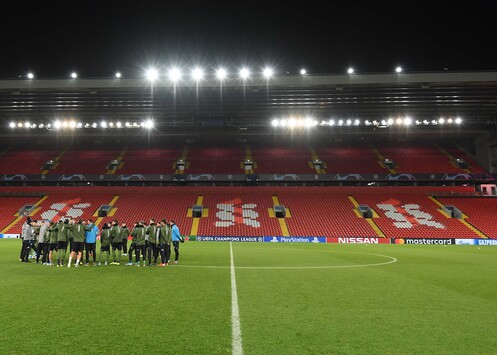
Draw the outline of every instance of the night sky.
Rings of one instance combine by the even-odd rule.
[[[17,78],[32,70],[38,78],[67,77],[73,69],[82,77],[109,77],[118,69],[127,77],[139,77],[146,67],[154,64],[165,69],[176,63],[188,67],[198,64],[212,70],[221,64],[234,71],[244,65],[250,66],[254,72],[269,63],[279,73],[296,73],[303,66],[311,73],[344,73],[348,66],[353,66],[357,72],[391,72],[396,65],[402,65],[407,72],[457,70],[497,70],[497,13],[492,1],[472,1],[459,5],[452,1],[399,1],[395,2],[367,1],[305,1],[301,2],[237,1],[226,2],[212,1],[139,1],[130,2],[94,1],[40,1],[31,3],[16,1],[14,5],[2,5],[0,12],[1,49],[0,62],[0,78]]]

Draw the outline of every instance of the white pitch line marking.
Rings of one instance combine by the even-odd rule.
[[[238,269],[253,269],[276,270],[317,269],[325,269],[356,268],[365,267],[380,266],[385,265],[392,264],[398,261],[397,258],[391,256],[378,254],[366,253],[352,253],[357,254],[371,255],[390,259],[391,260],[382,263],[364,264],[341,265],[317,266],[240,266],[234,267],[234,265],[230,266],[222,266],[200,265],[174,265],[174,267],[196,268],[215,269],[225,269],[229,268]]]
[[[240,319],[239,312],[237,292],[235,271],[233,251],[232,247],[232,243],[230,241],[230,258],[231,280],[231,311],[232,333],[232,355],[242,355],[243,351],[241,333]]]

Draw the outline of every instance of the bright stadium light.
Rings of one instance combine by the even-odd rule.
[[[15,122],[10,122],[9,127],[11,128],[15,128],[16,126]]]
[[[353,74],[354,72],[354,68],[350,67],[347,69],[347,73],[349,74]]]
[[[76,129],[77,127],[78,129],[83,127],[83,126],[82,122],[78,122],[76,125]]]
[[[334,126],[335,124],[335,120],[331,119],[330,119],[328,123],[330,127],[331,126]]]
[[[67,121],[63,121],[65,122],[62,122],[62,126],[63,128],[67,128],[69,125]]]
[[[147,128],[145,129],[150,129],[154,127],[154,122],[150,119],[149,119],[144,122],[142,122],[142,127]]]
[[[352,123],[352,120],[348,119],[346,122],[346,123],[349,127]]]
[[[354,121],[354,125],[356,126],[360,125],[360,121],[361,120],[357,119]]]
[[[278,127],[279,125],[279,120],[277,119],[273,119],[271,124],[272,124],[273,127]]]
[[[404,125],[411,125],[412,123],[412,119],[410,117],[406,117],[404,120]]]
[[[119,79],[120,77],[121,79],[122,74],[120,72],[116,72],[115,75],[115,77]]]
[[[404,122],[403,121],[401,118],[397,118],[396,120],[396,124],[399,125],[400,125]]]
[[[303,67],[300,71],[301,76],[302,75],[306,75],[307,73],[306,69],[304,68]]]
[[[152,83],[156,81],[157,80],[159,76],[158,72],[156,68],[149,68],[148,70],[147,68],[145,75],[147,80]]]
[[[248,68],[242,68],[239,73],[241,79],[243,80],[247,80],[249,78],[250,74],[250,72]]]
[[[31,125],[29,121],[27,121],[26,123],[25,121],[24,127],[26,128],[30,128]]]
[[[16,125],[20,128],[24,127],[23,126],[23,123],[20,122]]]
[[[116,126],[117,128],[121,128],[122,126],[122,124],[119,120],[117,123],[116,121]]]
[[[180,69],[175,67],[169,70],[168,75],[169,79],[174,83],[178,82],[180,80],[182,75]]]
[[[394,121],[392,118],[389,118],[387,122],[388,122],[388,125],[393,125]]]
[[[263,70],[263,75],[266,79],[270,79],[273,75],[273,70],[271,68],[267,67]]]
[[[447,121],[447,123],[452,124],[453,123],[453,119],[451,118],[450,117]]]
[[[462,119],[459,117],[458,116],[455,120],[456,125],[457,124],[461,124],[462,123]]]
[[[69,122],[69,127],[73,129],[76,127],[76,122],[72,120]]]
[[[109,125],[110,127],[114,127],[114,123],[112,122],[110,122]]]
[[[72,72],[70,76],[72,76],[70,77],[74,79],[78,78],[78,74],[76,72]]]
[[[218,68],[216,71],[216,77],[219,79],[217,80],[223,81],[227,76],[227,71],[223,68]]]
[[[342,126],[344,122],[342,122],[344,121],[340,119],[338,122],[338,125]]]
[[[395,72],[397,73],[401,73],[403,70],[404,69],[400,66],[398,66],[395,68]]]
[[[204,77],[204,73],[202,69],[197,67],[193,69],[191,74],[193,79],[197,82],[201,81],[203,78]]]
[[[445,119],[444,118],[440,118],[438,121],[438,123],[443,124],[445,123]]]
[[[30,79],[34,79],[34,74],[31,72],[30,71],[27,75],[27,78]]]
[[[56,129],[60,129],[62,125],[60,121],[58,120],[54,122],[54,128]]]
[[[102,129],[103,128],[107,128],[107,122],[106,121],[102,121],[100,125]]]

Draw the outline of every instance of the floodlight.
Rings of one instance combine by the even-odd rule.
[[[83,126],[84,125],[80,122],[79,121],[76,125],[76,128],[82,128]]]
[[[250,72],[248,68],[242,68],[239,73],[242,80],[246,80],[250,76]]]
[[[169,79],[175,83],[181,79],[181,73],[180,69],[173,67],[175,68],[171,68],[168,73]]]
[[[112,123],[111,121],[109,124],[110,127],[113,127],[114,125],[113,121]]]
[[[154,122],[150,119],[149,119],[144,122],[142,122],[142,127],[149,129],[153,128],[154,126]]]
[[[158,72],[156,68],[148,68],[145,74],[147,80],[152,83],[157,80],[159,76]]]
[[[461,124],[462,123],[462,119],[458,117],[455,119],[455,123],[457,124]]]
[[[58,120],[54,122],[54,128],[56,129],[60,129],[62,125],[60,121]]]
[[[21,128],[23,127],[23,123],[19,122],[17,126]]]
[[[347,125],[351,125],[352,121],[349,119],[346,121]]]
[[[391,118],[389,118],[387,122],[388,122],[388,125],[392,125],[394,122],[395,121]]]
[[[343,123],[343,120],[339,120],[338,123],[340,126],[343,125],[344,121]]]
[[[70,76],[72,76],[70,77],[74,79],[78,78],[78,74],[76,72],[72,72]]]
[[[395,69],[396,74],[397,73],[401,73],[403,70],[401,66],[397,66]]]
[[[27,74],[27,78],[30,79],[34,79],[34,74],[30,72]]]
[[[452,120],[454,119],[450,118],[446,121],[450,124],[454,121]]]
[[[26,128],[30,128],[31,125],[29,121],[27,121],[24,126]]]
[[[358,119],[357,118],[354,122],[354,125],[358,126],[360,124],[360,120]]]
[[[107,128],[107,122],[106,121],[102,121],[100,125],[102,129],[103,128]]]
[[[200,68],[194,68],[192,71],[192,78],[197,82],[203,79],[204,75],[204,73],[202,69]]]
[[[302,68],[300,71],[301,76],[302,75],[306,75],[307,73],[306,69]]]
[[[277,127],[279,125],[279,121],[277,119],[273,119],[272,121],[272,125],[273,127]]]
[[[121,78],[122,74],[120,72],[116,72],[115,75],[116,78]]]
[[[280,126],[285,127],[286,127],[288,123],[286,119],[282,119],[280,122]]]
[[[330,126],[334,126],[335,124],[335,120],[331,119],[330,119],[328,123]]]
[[[444,124],[445,123],[445,119],[443,118],[441,118],[437,121],[441,124]]]
[[[122,124],[119,120],[116,124],[117,128],[121,128],[122,126]]]
[[[348,75],[349,74],[353,74],[354,73],[354,69],[351,67],[350,66],[347,70]]]
[[[410,117],[406,117],[404,120],[404,125],[410,125],[412,123],[412,119]]]
[[[397,118],[396,120],[396,124],[399,125],[401,125],[403,121],[401,118]]]
[[[10,128],[16,128],[16,126],[15,122],[10,122],[9,125]]]
[[[224,68],[221,68],[217,69],[216,73],[216,77],[220,80],[222,81],[223,80],[227,77],[227,72]]]
[[[266,79],[270,79],[273,75],[273,70],[271,68],[267,67],[263,70],[263,75]]]
[[[76,122],[74,121],[70,121],[69,124],[70,129],[71,128],[75,128],[76,126]]]

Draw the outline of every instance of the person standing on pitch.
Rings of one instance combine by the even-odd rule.
[[[122,231],[121,237],[123,244],[123,256],[127,256],[127,252],[128,252],[127,246],[128,238],[130,234],[129,228],[127,227],[126,223],[123,222],[121,225]]]
[[[57,233],[57,250],[58,248],[57,257],[57,267],[63,267],[65,262],[65,257],[67,249],[68,239],[68,230],[69,232],[68,226],[69,220],[66,218],[62,224],[62,220],[59,220],[59,223],[53,228]]]
[[[174,220],[172,218],[170,222],[171,228],[172,241],[174,248],[175,255],[175,259],[174,263],[177,264],[179,259],[179,246],[180,242],[184,242],[180,234],[179,229],[176,225]]]
[[[157,243],[156,234],[157,228],[154,219],[150,219],[148,227],[146,229],[146,234],[148,237],[148,246],[147,250],[148,256],[148,262],[147,266],[149,266],[156,265],[157,259]],[[154,264],[152,264],[152,255],[154,258]]]
[[[171,241],[172,243],[171,229],[166,219],[164,219],[160,222],[159,235],[159,248],[162,262],[161,262],[160,266],[167,266],[169,262],[171,250]]]
[[[36,263],[40,263],[39,262],[40,255],[43,255],[42,260],[42,264],[45,265],[46,263],[48,251],[47,245],[48,247],[47,238],[48,234],[47,230],[49,225],[48,221],[41,221],[41,224],[38,233],[38,243],[36,257]]]
[[[113,262],[110,264],[116,265],[120,265],[123,244],[122,241],[122,230],[117,220],[113,220],[112,223],[111,234],[112,246],[112,250]],[[116,257],[116,248],[117,250],[117,260]]]
[[[109,256],[110,252],[111,233],[110,235],[111,230],[110,227],[111,229],[110,223],[105,223],[101,234],[100,237],[100,243],[101,245],[98,264],[100,267],[102,259],[102,253],[106,253],[104,266],[108,265]]]
[[[90,231],[90,228],[83,225],[83,221],[79,220],[77,224],[74,224],[74,220],[68,227],[72,232],[73,238],[73,244],[71,252],[68,263],[68,268],[70,268],[75,255],[77,259],[76,262],[75,267],[78,267],[81,260],[82,259],[83,245],[85,237],[85,228]]]
[[[49,228],[47,229],[48,233],[49,249],[49,253],[47,265],[53,265],[53,260],[54,256],[58,250],[57,247],[57,232],[52,229],[55,227],[55,222],[51,221],[50,224]]]
[[[95,267],[96,263],[96,238],[97,236],[100,232],[98,228],[93,222],[90,218],[87,222],[87,225],[85,229],[85,233],[86,241],[85,245],[86,261],[85,265],[88,266],[89,264],[89,255],[91,254],[93,258],[93,264]]]
[[[21,250],[20,261],[23,262],[29,263],[29,259],[28,261],[30,250],[31,249],[34,242],[34,233],[33,222],[32,222],[30,217],[28,217],[25,223],[22,227],[21,235],[22,241],[22,248]]]
[[[135,259],[136,257],[137,250],[136,245],[136,232],[134,235],[133,233],[137,227],[139,223],[140,222],[135,222],[132,230],[130,235],[132,236],[132,239],[130,247],[128,252],[129,262],[125,265],[130,266],[132,266],[133,265],[132,260],[133,252],[135,252]]]
[[[145,241],[145,234],[144,221],[140,221],[133,230],[131,234],[136,244],[135,249],[136,262],[136,266],[140,266],[140,254],[142,254],[144,258],[144,265],[145,263],[146,250]]]

